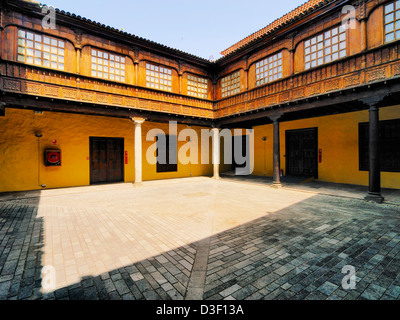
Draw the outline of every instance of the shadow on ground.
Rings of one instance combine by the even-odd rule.
[[[308,199],[276,212],[267,212],[264,217],[211,236],[206,279],[203,290],[203,299],[318,299],[400,299],[400,207],[368,203],[354,199],[316,195]],[[191,243],[151,258],[94,276],[85,277],[74,284],[43,295],[41,289],[42,252],[44,232],[42,218],[37,218],[38,198],[23,202],[18,200],[0,202],[0,275],[0,299],[49,299],[94,300],[98,299],[167,300],[180,300],[185,298],[198,243]],[[357,272],[356,290],[344,290],[341,285],[343,279],[342,268],[347,265],[354,266]],[[185,257],[190,257],[186,264],[182,262]]]

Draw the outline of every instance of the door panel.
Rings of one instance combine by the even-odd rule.
[[[286,131],[286,168],[288,175],[305,176],[309,176],[318,177],[318,165],[317,161],[318,153],[318,133],[317,128],[310,128],[312,129],[307,129]]]
[[[90,179],[91,184],[99,183],[118,182],[123,182],[123,158],[124,140],[119,138],[98,138],[90,137]]]

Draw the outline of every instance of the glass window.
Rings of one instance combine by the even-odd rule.
[[[345,27],[341,26],[332,29],[321,34],[309,40],[305,41],[305,69],[309,69],[347,56],[346,47],[346,32]]]
[[[221,82],[222,92],[222,98],[236,94],[240,92],[240,71],[236,72],[231,74],[223,78],[222,78]]]
[[[172,91],[172,70],[168,68],[147,63],[146,66],[146,86],[151,88],[168,91]]]
[[[125,64],[126,58],[118,55],[112,54],[95,49],[92,49],[91,54],[91,72],[92,76],[110,80],[114,81],[125,82]],[[118,63],[115,61],[119,61]]]
[[[385,15],[384,19],[385,23],[385,40],[386,42],[390,42],[395,40],[400,39],[400,1],[396,1],[385,6]]]
[[[61,70],[65,68],[64,62],[65,50],[64,52],[65,42],[61,40],[32,32],[30,31],[18,30],[17,55],[17,61],[44,67],[48,67]]]
[[[187,88],[188,92],[188,95],[201,98],[207,99],[208,93],[208,83],[207,79],[203,78],[193,75],[188,75],[188,84]]]
[[[283,71],[282,62],[282,53],[278,53],[274,55],[267,58],[256,63],[256,86],[262,85],[269,82],[282,78]]]

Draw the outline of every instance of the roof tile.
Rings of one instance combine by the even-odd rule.
[[[269,24],[265,28],[261,29],[247,37],[236,43],[230,47],[220,53],[225,56],[245,46],[251,42],[265,35],[286,24],[297,18],[302,15],[309,12],[310,10],[318,8],[322,4],[327,2],[331,2],[333,0],[309,0],[309,1],[300,6],[278,19]]]

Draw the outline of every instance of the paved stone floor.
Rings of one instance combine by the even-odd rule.
[[[243,299],[400,299],[400,206],[391,203],[380,205],[365,202],[357,198],[324,195],[296,190],[277,190],[265,186],[223,179],[218,181],[207,178],[193,178],[143,183],[141,187],[124,184],[51,190],[0,195],[0,299]],[[356,289],[348,290],[342,289],[342,268],[348,264],[356,269]],[[55,277],[51,279],[51,272],[42,274],[42,270],[54,270]]]

